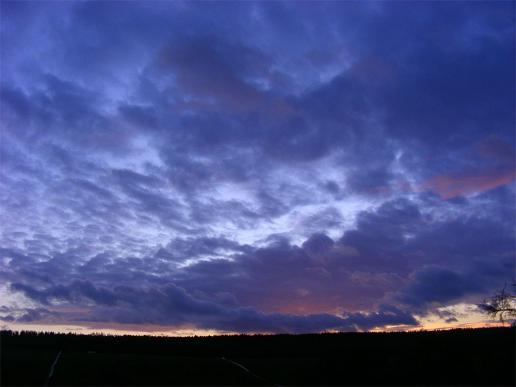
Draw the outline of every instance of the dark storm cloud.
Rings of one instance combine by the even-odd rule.
[[[44,308],[39,307],[37,308],[25,308],[21,309],[7,308],[0,311],[4,315],[0,318],[7,322],[13,322],[30,323],[40,321],[44,319],[55,318],[59,316],[59,314]]]
[[[235,332],[276,332],[303,333],[329,329],[370,329],[388,324],[399,325],[417,325],[416,319],[394,307],[382,305],[379,311],[369,314],[357,313],[341,317],[330,314],[313,314],[304,316],[276,313],[267,314],[250,307],[231,308],[195,297],[173,284],[145,289],[126,286],[119,286],[111,290],[97,288],[87,281],[74,281],[67,287],[50,287],[43,290],[36,290],[30,287],[17,284],[12,285],[13,290],[21,291],[32,299],[46,302],[50,299],[80,302],[85,299],[94,302],[97,307],[93,316],[88,316],[88,321],[115,322],[138,324],[164,324],[181,325],[194,323],[197,328],[212,328]],[[28,310],[22,315],[14,319],[18,322],[28,322],[41,320],[44,315],[53,314],[42,308]],[[8,314],[3,320],[9,321],[14,318]],[[103,307],[109,305],[109,310]]]
[[[2,127],[0,197],[2,212],[0,275],[11,295],[45,306],[45,310],[29,305],[5,316],[10,320],[85,319],[84,315],[51,312],[60,303],[87,308],[91,319],[102,321],[182,324],[226,330],[299,332],[329,329],[366,329],[384,325],[415,324],[414,317],[457,302],[476,302],[509,278],[514,271],[515,152],[514,141],[514,29],[512,4],[504,2],[465,3],[195,3],[37,2],[2,2],[0,102]]]
[[[356,308],[382,298],[390,299],[389,292],[397,291],[396,299],[418,311],[425,310],[433,305],[489,292],[510,276],[514,268],[512,246],[515,241],[510,228],[486,219],[472,217],[467,220],[441,221],[424,217],[415,204],[405,201],[393,201],[385,204],[375,211],[359,213],[356,229],[345,232],[340,240],[335,241],[323,234],[314,234],[299,247],[284,240],[239,256],[233,254],[234,262],[224,261],[202,262],[185,269],[178,279],[180,284],[200,290],[207,294],[222,290],[235,294],[240,302],[280,310],[296,310],[344,306]],[[283,298],[274,298],[279,293]]]
[[[348,315],[345,320],[348,324],[365,330],[388,325],[418,325],[417,321],[410,313],[404,312],[390,305],[380,305],[379,310],[376,312],[369,314],[357,313]]]
[[[239,110],[247,105],[253,106],[260,102],[260,93],[244,80],[248,77],[250,83],[256,78],[260,79],[263,72],[269,67],[266,61],[266,57],[258,51],[240,44],[216,39],[212,36],[191,38],[187,36],[164,48],[158,60],[158,66],[164,71],[170,70],[174,75],[177,83],[188,93],[198,98],[213,97],[218,103],[229,104],[231,109]]]
[[[432,222],[413,227],[422,217],[416,205],[405,201],[393,201],[374,211],[362,213],[356,230],[346,232],[341,240],[335,241],[323,234],[314,234],[300,246],[292,245],[285,239],[273,239],[268,246],[259,248],[244,246],[224,238],[194,238],[172,241],[167,248],[158,251],[155,260],[130,258],[113,260],[106,256],[94,256],[80,268],[53,274],[57,284],[33,286],[22,282],[14,282],[10,289],[44,305],[60,300],[91,307],[93,301],[93,314],[98,321],[185,324],[189,322],[199,327],[232,330],[303,332],[315,328],[317,321],[320,329],[368,329],[382,325],[415,324],[412,313],[422,314],[448,302],[474,298],[493,290],[514,270],[511,254],[514,238],[509,228],[497,230],[491,221],[479,219],[457,225],[453,222]],[[12,271],[20,278],[35,281],[25,271],[43,273],[58,257],[36,264],[32,260]],[[174,261],[205,256],[219,256],[221,251],[232,260],[222,259],[198,262],[180,270],[174,266]],[[348,312],[336,317],[322,311],[327,310],[359,310],[365,307],[378,309],[371,313]],[[373,243],[365,245],[348,236],[360,232],[368,233]],[[472,239],[488,234],[489,240],[472,245]],[[413,232],[410,238],[403,237],[402,231],[409,229]],[[397,218],[397,223],[387,228],[386,222]],[[461,227],[460,232],[450,232],[451,227]],[[102,305],[113,305],[110,313]],[[6,250],[4,256],[15,256]],[[81,279],[86,274],[91,281]]]
[[[413,306],[422,306],[426,303],[430,303],[435,302],[441,305],[453,300],[460,299],[464,294],[474,291],[483,291],[482,287],[484,283],[476,283],[477,278],[472,278],[463,276],[451,270],[437,267],[426,267],[414,273],[414,278],[404,291],[402,296],[402,301]]]

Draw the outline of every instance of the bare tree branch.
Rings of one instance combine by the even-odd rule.
[[[512,293],[506,291],[506,284],[503,289],[497,293],[487,301],[479,305],[478,306],[488,315],[493,318],[497,318],[504,324],[507,319],[513,320],[513,325],[516,321],[516,294]],[[512,283],[512,287],[516,290],[516,283]]]

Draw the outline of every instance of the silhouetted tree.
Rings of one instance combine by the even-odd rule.
[[[498,318],[503,324],[507,319],[512,320],[513,326],[516,322],[516,294],[510,292],[506,290],[506,285],[502,290],[498,292],[492,297],[487,301],[479,305],[482,310],[492,318]],[[512,283],[512,287],[516,290],[516,283]]]

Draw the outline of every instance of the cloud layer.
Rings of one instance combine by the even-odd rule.
[[[396,325],[417,325],[421,317],[459,303],[476,303],[515,277],[515,239],[514,30],[512,4],[502,2],[448,3],[229,3],[3,2],[1,16],[1,187],[2,227],[0,237],[1,319],[8,322],[111,323],[152,324],[236,332],[297,332],[366,329]]]

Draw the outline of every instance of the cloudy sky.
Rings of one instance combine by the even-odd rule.
[[[30,327],[183,332],[300,332],[432,327],[483,321],[475,305],[515,279],[515,57],[514,2],[41,2],[33,3],[1,1],[0,322],[3,327]]]

